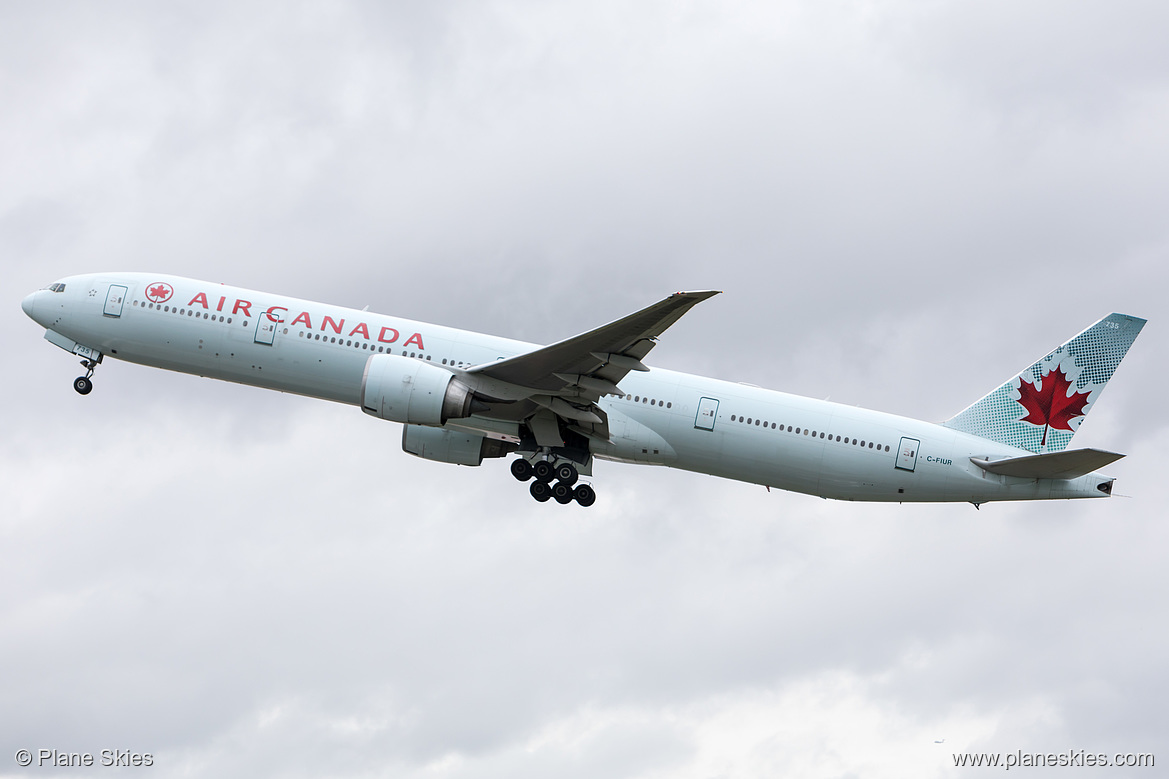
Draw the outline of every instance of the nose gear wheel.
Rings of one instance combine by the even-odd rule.
[[[86,374],[74,380],[73,385],[75,391],[82,395],[88,395],[93,389],[91,378],[97,363],[93,360],[83,359],[80,364],[87,369]]]

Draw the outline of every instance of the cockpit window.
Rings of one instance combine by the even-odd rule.
[[[48,287],[49,291],[56,292],[64,292],[66,287],[65,283],[54,283]]]

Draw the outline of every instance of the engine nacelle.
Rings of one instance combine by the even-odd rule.
[[[442,426],[449,419],[466,417],[487,407],[476,401],[470,388],[458,381],[450,371],[419,360],[395,355],[372,355],[367,361],[362,381],[361,400],[363,411],[380,418],[408,424]]]
[[[475,466],[479,466],[484,458],[502,457],[516,449],[515,445],[476,434],[453,430],[407,424],[403,429],[402,448],[406,452],[425,459],[441,462]]]

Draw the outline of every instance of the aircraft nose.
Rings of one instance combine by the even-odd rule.
[[[35,292],[26,296],[23,300],[21,305],[24,312],[31,318],[35,319],[34,310],[35,312],[35,304],[37,297],[37,293]]]

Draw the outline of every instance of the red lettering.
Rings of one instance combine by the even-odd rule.
[[[276,318],[274,315],[274,311],[279,310],[287,312],[287,308],[280,306],[271,306],[265,313],[269,320],[275,323],[284,323],[283,319]]]
[[[321,329],[323,332],[327,325],[332,327],[337,334],[341,334],[345,319],[341,319],[339,322],[335,321],[329,316],[325,314]]]
[[[218,305],[216,309],[217,312],[222,312],[223,308],[226,298],[221,296],[219,300]]]
[[[366,324],[362,323],[353,328],[349,335],[350,336],[360,333],[368,341],[370,337]]]
[[[404,343],[404,347],[409,345],[413,343],[417,345],[420,350],[424,349],[420,333],[415,333]]]
[[[291,324],[295,325],[303,321],[304,325],[309,329],[313,328],[312,327],[308,312],[302,312],[293,320]]]
[[[384,327],[380,330],[378,341],[385,343],[394,343],[399,337],[399,333],[396,329],[388,327]],[[391,338],[385,338],[387,331],[393,334]]]
[[[250,317],[250,310],[251,301],[241,300],[236,299],[232,314],[238,314],[242,310],[245,316]]]
[[[196,303],[200,303],[204,309],[208,309],[208,302],[205,293],[201,292],[195,296],[187,305],[192,306],[196,304]]]

